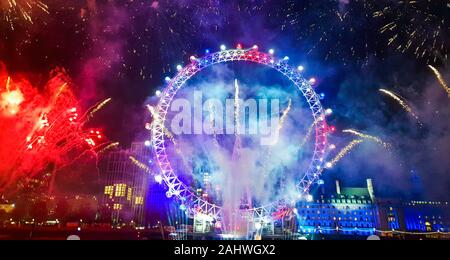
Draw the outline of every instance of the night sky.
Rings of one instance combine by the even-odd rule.
[[[391,153],[372,143],[362,145],[332,170],[325,172],[324,180],[331,185],[336,178],[343,180],[344,185],[365,185],[364,178],[373,177],[378,192],[384,196],[422,197],[429,199],[449,199],[450,177],[450,100],[427,65],[435,66],[450,81],[447,55],[450,42],[450,3],[445,0],[421,1],[415,6],[402,5],[393,0],[307,0],[303,1],[257,0],[238,1],[200,0],[102,0],[43,0],[48,6],[49,15],[35,6],[32,11],[33,24],[19,17],[10,22],[0,19],[0,61],[4,63],[11,74],[25,75],[36,85],[42,85],[48,78],[49,72],[56,68],[65,68],[77,87],[76,93],[85,108],[109,96],[114,101],[98,115],[92,124],[103,128],[109,139],[120,141],[123,146],[145,137],[144,125],[147,119],[145,103],[157,90],[164,88],[164,78],[176,74],[176,64],[186,64],[191,55],[202,55],[206,48],[216,52],[221,44],[231,47],[241,42],[245,47],[257,44],[264,50],[274,48],[281,57],[288,55],[291,63],[306,66],[306,75],[318,79],[317,91],[325,94],[324,106],[332,108],[335,112],[329,121],[339,129],[330,139],[340,148],[352,140],[351,136],[341,133],[342,129],[354,128],[379,137],[393,145]],[[421,123],[407,113],[396,102],[378,93],[380,88],[392,90],[404,98],[416,113]],[[384,10],[383,15],[373,15]],[[2,3],[0,13],[5,10]]]

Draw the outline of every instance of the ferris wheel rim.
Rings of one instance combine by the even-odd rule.
[[[241,61],[245,61],[266,66],[276,70],[283,75],[300,90],[308,105],[312,113],[314,121],[316,133],[316,138],[314,148],[314,153],[307,171],[298,181],[297,188],[299,194],[304,195],[308,193],[311,187],[319,178],[323,169],[324,158],[326,151],[328,126],[327,126],[325,113],[320,101],[320,98],[314,90],[310,83],[303,77],[302,73],[288,64],[286,59],[278,59],[272,54],[260,52],[257,47],[249,49],[229,49],[209,54],[201,58],[191,57],[191,63],[185,67],[179,70],[178,74],[172,79],[170,79],[168,85],[162,93],[156,111],[153,126],[151,129],[152,137],[152,147],[156,157],[159,169],[161,170],[162,178],[168,188],[167,197],[171,197],[175,196],[186,207],[186,211],[191,214],[200,213],[211,216],[216,219],[221,219],[222,208],[215,204],[209,202],[193,193],[178,177],[175,171],[172,167],[166,152],[165,139],[165,125],[167,113],[171,103],[176,94],[186,83],[191,78],[206,68],[210,67],[217,64]],[[276,201],[265,206],[244,210],[262,216],[259,212],[269,213],[276,203]]]

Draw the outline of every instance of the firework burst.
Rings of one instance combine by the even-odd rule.
[[[450,30],[450,19],[449,21],[450,3],[446,0],[408,0],[402,1],[398,0],[393,3],[390,3],[381,10],[373,13],[375,18],[383,19],[384,24],[380,29],[380,33],[385,35],[389,38],[387,44],[394,47],[398,51],[404,53],[413,53],[418,59],[424,59],[429,63],[435,63],[439,61],[446,61],[448,57]]]
[[[0,82],[5,82],[5,89],[0,89],[0,94],[2,98],[0,110],[0,126],[2,130],[0,134],[0,155],[3,159],[0,163],[0,189],[6,189],[13,183],[21,178],[39,177],[44,171],[51,171],[53,177],[61,169],[90,154],[97,158],[98,151],[107,147],[110,143],[104,136],[99,129],[90,129],[86,127],[90,111],[86,112],[83,117],[79,115],[78,101],[71,90],[68,77],[59,71],[46,85],[42,92],[25,80],[17,81],[8,76],[5,71],[0,71]],[[16,95],[10,93],[21,93]]]
[[[374,42],[369,40],[370,36],[367,26],[372,19],[372,13],[376,10],[374,7],[374,1],[360,0],[350,0],[302,1],[290,0],[282,12],[285,14],[284,27],[293,27],[298,33],[298,40],[302,41],[311,42],[308,54],[317,53],[323,53],[324,60],[334,59],[339,61],[346,65],[351,61],[363,65],[367,64],[369,57],[378,53],[372,51]]]
[[[49,14],[49,9],[47,5],[43,1],[35,0],[0,0],[0,12],[3,16],[4,21],[8,23],[13,31],[14,29],[14,23],[19,20],[22,20],[28,23],[33,24],[34,20],[33,13],[38,10],[45,13]]]

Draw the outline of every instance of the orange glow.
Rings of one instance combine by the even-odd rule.
[[[1,109],[7,111],[11,114],[16,114],[19,112],[20,104],[22,104],[24,100],[23,94],[22,94],[20,90],[15,90],[11,91],[5,92],[1,94]]]

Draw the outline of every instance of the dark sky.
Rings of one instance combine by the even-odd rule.
[[[375,145],[364,145],[349,156],[336,168],[325,173],[325,180],[339,178],[349,185],[362,185],[366,177],[373,177],[378,190],[388,196],[400,195],[413,196],[415,192],[422,192],[426,197],[448,199],[450,184],[450,140],[449,131],[450,101],[429,70],[427,64],[434,64],[448,78],[449,10],[444,1],[438,0],[431,7],[421,4],[414,7],[392,5],[392,1],[340,0],[319,0],[296,1],[262,0],[232,1],[206,0],[121,1],[108,0],[48,0],[49,14],[33,8],[33,25],[18,18],[14,22],[15,30],[4,19],[0,23],[0,60],[5,63],[11,73],[26,74],[36,86],[46,81],[49,71],[57,67],[64,67],[78,87],[76,91],[85,107],[110,96],[114,102],[97,116],[93,123],[104,128],[107,135],[125,145],[142,137],[146,114],[144,105],[146,100],[163,87],[165,76],[174,76],[176,64],[186,63],[191,55],[202,55],[205,49],[217,50],[221,43],[231,46],[241,43],[248,47],[257,44],[264,49],[275,48],[280,56],[290,55],[292,62],[305,65],[310,76],[319,78],[318,91],[326,94],[325,105],[334,109],[335,113],[331,120],[338,130],[353,128],[378,136],[392,144],[394,148],[390,154]],[[379,93],[378,88],[390,89],[404,97],[415,110],[424,126],[422,127],[397,104]],[[338,131],[332,138],[339,148],[345,146],[352,138]],[[380,33],[380,28],[392,21],[398,23],[395,32]],[[411,24],[405,15],[411,15],[419,19],[430,17],[430,23]],[[441,21],[438,38],[433,38],[423,32],[435,32],[436,21]],[[391,8],[383,17],[374,18],[373,14],[387,6]],[[408,38],[412,28],[418,28],[421,38]],[[404,52],[400,47],[408,43],[408,39],[412,40],[412,47]],[[389,39],[396,34],[401,37],[388,46]],[[420,56],[415,49],[421,45]]]

